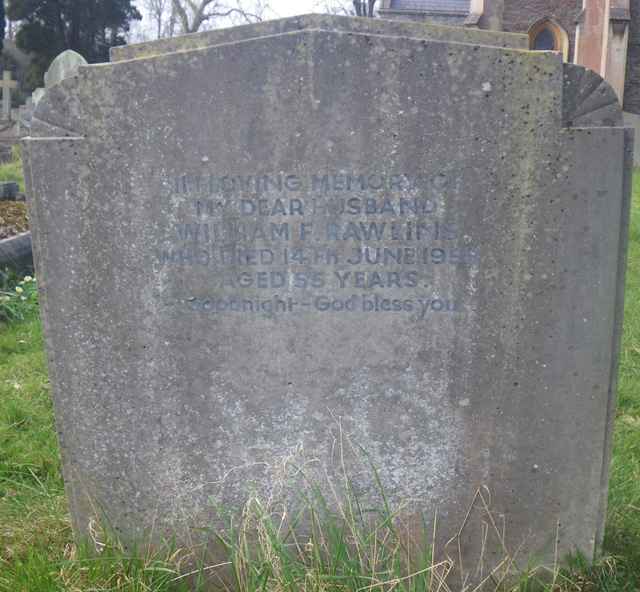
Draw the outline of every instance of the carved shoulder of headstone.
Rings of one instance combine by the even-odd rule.
[[[563,122],[566,127],[619,127],[623,125],[622,109],[617,96],[610,84],[596,73],[586,68],[573,64],[564,64],[563,115]]]

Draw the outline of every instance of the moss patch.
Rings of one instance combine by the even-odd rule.
[[[20,202],[4,201],[0,201],[0,240],[25,232],[29,230],[28,214],[26,204]]]

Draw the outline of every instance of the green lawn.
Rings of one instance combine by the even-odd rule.
[[[620,362],[618,393],[618,405],[611,472],[608,519],[605,544],[607,552],[620,558],[619,565],[634,578],[636,589],[640,588],[640,175],[636,170],[630,230],[626,291],[624,331]]]
[[[0,182],[9,182],[11,181],[19,183],[20,191],[24,192],[25,188],[21,156],[21,151],[18,145],[13,147],[12,154],[12,158],[11,162],[5,163],[0,166]]]
[[[175,563],[169,550],[157,556],[130,557],[112,544],[96,559],[73,545],[60,471],[40,322],[32,317],[25,321],[0,326],[0,592],[99,591],[115,590],[164,592],[186,590],[184,580],[176,581]],[[636,175],[627,280],[625,327],[620,368],[619,399],[611,477],[608,522],[605,541],[605,555],[592,568],[577,559],[558,590],[593,591],[631,591],[640,589],[640,175]],[[314,591],[353,590],[336,584],[307,588]],[[403,585],[378,590],[418,591],[425,589]],[[261,590],[259,578],[245,588],[247,592]],[[269,587],[268,592],[295,591],[300,588]]]

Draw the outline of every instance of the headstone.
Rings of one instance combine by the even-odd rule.
[[[66,482],[76,532],[85,533],[98,512],[126,539],[142,538],[149,530],[187,540],[215,522],[211,501],[237,511],[249,495],[271,495],[283,461],[305,450],[308,474],[347,470],[367,508],[381,503],[374,475],[347,452],[338,459],[340,435],[367,452],[392,503],[411,500],[404,516],[438,517],[436,558],[464,556],[458,572],[472,572],[480,561],[489,570],[499,564],[506,547],[520,559],[550,562],[577,548],[591,555],[602,538],[621,320],[631,171],[631,140],[610,87],[597,76],[552,54],[479,45],[455,32],[455,41],[422,39],[380,22],[376,34],[358,31],[355,22],[326,17],[283,32],[243,29],[240,40],[177,51],[80,69],[78,75],[49,88],[36,108],[31,137],[24,142],[34,241]],[[476,511],[467,513],[481,485],[490,490],[497,529],[484,530]],[[283,490],[294,499],[294,485]]]
[[[640,166],[640,115],[634,113],[626,112],[623,114],[625,126],[629,127],[634,129],[634,137],[635,141],[634,146],[634,166]]]
[[[31,122],[33,116],[33,112],[35,107],[33,98],[34,97],[30,96],[25,103],[19,109],[18,121],[19,125],[19,134],[21,137],[30,134]]]
[[[7,70],[3,71],[3,77],[0,81],[0,86],[2,89],[2,116],[3,120],[11,120],[11,90],[17,88],[17,82],[12,79],[12,72]]]
[[[45,91],[45,89],[40,87],[36,88],[32,94],[32,98],[33,100],[34,106],[38,104],[38,103],[44,95]]]
[[[19,192],[19,187],[18,183],[12,182],[0,182],[0,201],[16,201],[16,198]]]
[[[74,76],[78,71],[81,66],[87,65],[87,61],[78,53],[72,50],[66,50],[57,56],[51,64],[44,76],[45,88],[49,88],[59,83],[65,79]]]
[[[313,28],[333,28],[338,27],[343,31],[375,35],[398,35],[438,41],[455,41],[521,49],[529,49],[529,40],[528,35],[436,25],[432,23],[363,18],[355,19],[349,17],[314,14],[266,21],[256,24],[211,30],[188,35],[114,47],[110,49],[112,62],[146,57],[179,51],[200,49],[215,45],[246,40],[254,37],[288,33]]]
[[[31,239],[31,232],[26,232],[0,240],[0,279],[4,279],[3,276],[7,271],[24,275],[28,273],[33,273],[33,259]]]

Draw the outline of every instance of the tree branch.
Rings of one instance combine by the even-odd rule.
[[[353,4],[356,15],[362,17],[374,17],[374,8],[377,0],[353,0]]]
[[[175,14],[177,15],[182,27],[183,33],[187,33],[190,32],[189,21],[188,15],[184,7],[180,4],[179,0],[172,0],[172,4]]]
[[[376,2],[376,0],[368,0],[368,16],[372,18],[374,17],[374,9]]]
[[[244,9],[239,0],[233,3],[235,7],[227,8],[221,0],[172,0],[172,5],[180,23],[183,33],[197,32],[201,27],[204,22],[214,19],[228,17],[234,15],[238,15],[248,23],[263,21],[261,11],[251,12]]]
[[[263,20],[261,16],[244,10],[240,8],[231,8],[221,12],[210,12],[203,16],[202,20],[204,21],[212,18],[225,17],[231,16],[233,14],[237,14],[246,20],[247,23],[257,22],[256,21],[260,22]]]

